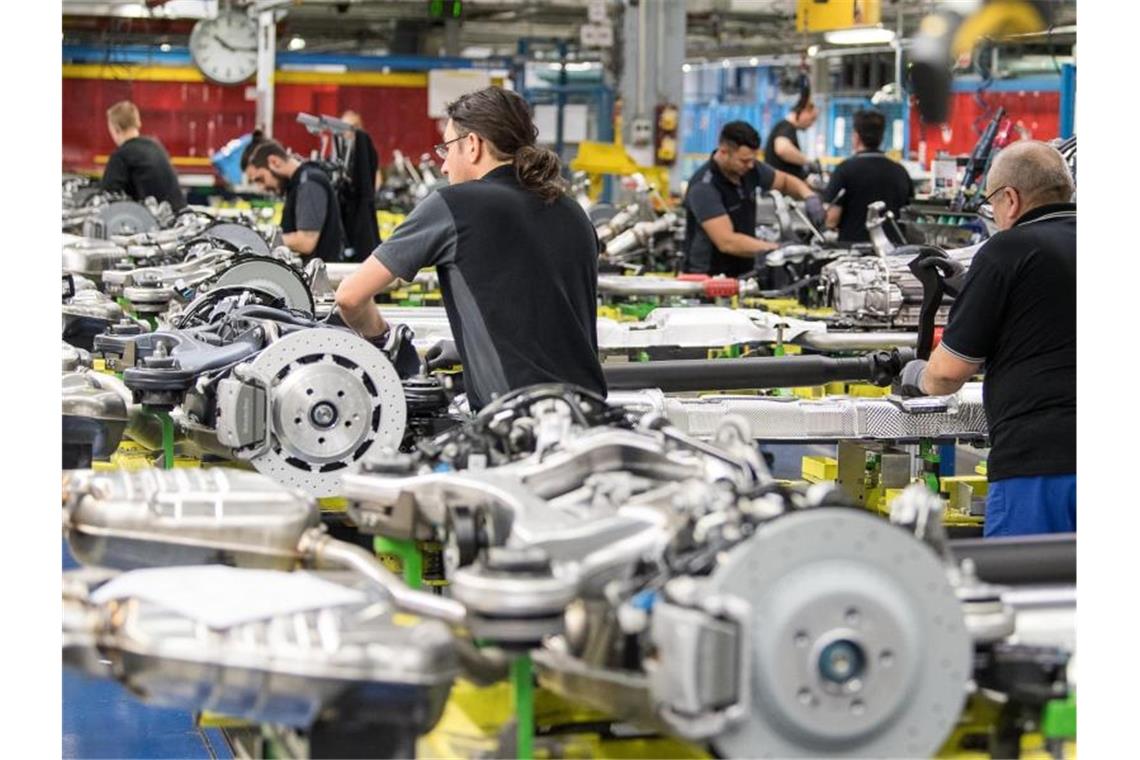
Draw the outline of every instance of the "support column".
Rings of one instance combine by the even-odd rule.
[[[263,131],[266,137],[273,137],[275,55],[276,45],[276,17],[274,9],[262,10],[258,15],[258,38],[256,92],[256,123]]]
[[[629,153],[642,165],[652,165],[654,150],[652,138],[656,105],[669,102],[681,109],[683,98],[683,76],[681,67],[684,61],[686,16],[684,0],[639,0],[636,5],[627,2],[623,16],[622,33],[623,55],[620,88],[623,104],[623,141]],[[634,140],[639,122],[650,124],[648,144],[637,145]],[[684,177],[680,176],[680,158],[670,171],[670,184],[676,190]]]

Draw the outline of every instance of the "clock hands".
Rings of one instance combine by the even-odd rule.
[[[225,49],[232,52],[256,52],[257,48],[236,47],[231,45],[218,35],[215,34],[211,36]]]

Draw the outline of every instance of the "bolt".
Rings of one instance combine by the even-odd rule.
[[[338,415],[336,407],[325,400],[314,405],[310,411],[310,418],[314,425],[323,428],[331,427],[337,420]]]

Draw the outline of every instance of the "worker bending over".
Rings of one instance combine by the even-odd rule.
[[[761,139],[753,127],[741,120],[724,124],[719,137],[718,147],[690,178],[685,195],[686,225],[683,270],[687,272],[738,277],[753,270],[757,254],[777,249],[780,244],[756,238],[756,191],[774,189],[805,201],[807,213],[813,224],[821,225],[824,217],[822,201],[802,179],[772,168],[755,160]]]
[[[827,227],[838,230],[838,240],[844,242],[866,242],[870,240],[866,224],[867,208],[871,203],[882,201],[887,209],[897,217],[901,208],[913,200],[914,192],[912,180],[904,167],[883,154],[879,149],[885,130],[885,117],[876,110],[860,110],[854,116],[853,156],[842,162],[831,175],[822,197],[830,204],[827,213]],[[899,239],[898,244],[907,242]]]
[[[776,124],[770,133],[764,149],[764,162],[771,167],[800,179],[806,179],[809,174],[821,174],[821,168],[818,161],[809,159],[801,152],[798,140],[798,131],[810,128],[817,121],[818,111],[809,94],[805,92],[787,117]]]
[[[435,147],[451,185],[429,194],[357,270],[339,286],[336,297],[343,319],[362,335],[390,350],[400,335],[383,320],[372,299],[398,277],[410,281],[421,268],[434,265],[439,275],[444,302],[464,371],[465,386],[472,410],[481,409],[496,396],[527,385],[543,382],[567,382],[604,395],[606,388],[598,357],[596,332],[597,236],[583,209],[564,193],[558,157],[535,145],[537,131],[527,102],[516,93],[490,87],[460,97],[448,106],[444,141]]]
[[[263,138],[250,153],[246,172],[264,191],[280,193],[285,199],[281,222],[282,242],[290,249],[304,256],[313,256],[328,262],[342,262],[345,238],[337,196],[329,177],[316,163],[300,161],[275,140]]]
[[[101,180],[101,189],[107,192],[123,193],[139,203],[150,196],[159,202],[166,201],[175,212],[186,207],[187,202],[180,188],[177,175],[163,146],[154,139],[140,135],[141,121],[138,109],[131,101],[124,100],[114,104],[106,111],[108,130],[117,147],[109,158]]]
[[[987,195],[999,232],[987,240],[974,257],[960,294],[955,300],[940,344],[926,361],[912,361],[905,366],[901,379],[904,393],[941,395],[955,392],[985,365],[983,392],[991,446],[987,467],[989,482],[984,532],[986,537],[1076,531],[1076,206],[1070,202],[1074,189],[1069,170],[1059,152],[1043,142],[1017,142],[998,153],[985,180]]]

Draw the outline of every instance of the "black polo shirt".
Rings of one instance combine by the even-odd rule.
[[[345,245],[345,237],[337,195],[328,176],[317,163],[303,162],[286,184],[286,195],[282,215],[281,230],[285,233],[319,230],[318,242],[311,255],[326,262],[342,262]]]
[[[567,382],[604,395],[607,391],[597,352],[596,318],[598,241],[594,228],[582,208],[565,194],[549,204],[520,184],[512,164],[495,168],[479,179],[439,189],[422,200],[393,233],[372,254],[397,276],[410,281],[419,269],[433,264],[438,270],[444,303],[464,368],[464,382],[472,409],[479,410],[496,396],[534,383]]]
[[[807,175],[804,167],[787,162],[778,156],[774,148],[775,141],[779,137],[784,137],[790,140],[797,149],[799,149],[798,132],[796,126],[784,118],[775,125],[769,135],[764,147],[764,163],[774,169],[784,172],[801,179],[806,179]]]
[[[140,203],[148,197],[154,197],[158,202],[167,201],[175,212],[183,209],[187,204],[178,182],[178,177],[164,148],[153,138],[138,136],[125,141],[110,155],[101,180],[101,188],[108,192],[122,192]]]
[[[765,164],[757,163],[752,170],[743,176],[739,184],[733,182],[721,172],[711,155],[709,160],[700,166],[689,180],[683,205],[686,211],[686,223],[683,270],[687,272],[737,277],[752,271],[755,259],[725,254],[719,251],[700,224],[716,216],[728,215],[734,231],[754,237],[756,228],[756,189],[767,191],[774,185],[776,173]]]
[[[866,242],[870,240],[866,225],[867,208],[872,202],[883,201],[887,209],[898,216],[900,209],[912,200],[914,193],[913,184],[905,168],[879,151],[862,151],[843,161],[835,170],[823,194],[823,201],[842,207],[838,231],[839,240],[843,242]]]
[[[984,404],[990,432],[991,450],[988,461],[988,479],[994,481],[1017,477],[1076,473],[1076,205],[1054,204],[1033,209],[1022,216],[1012,228],[990,237],[973,258],[963,289],[954,302],[940,345],[966,361],[984,361]]]

